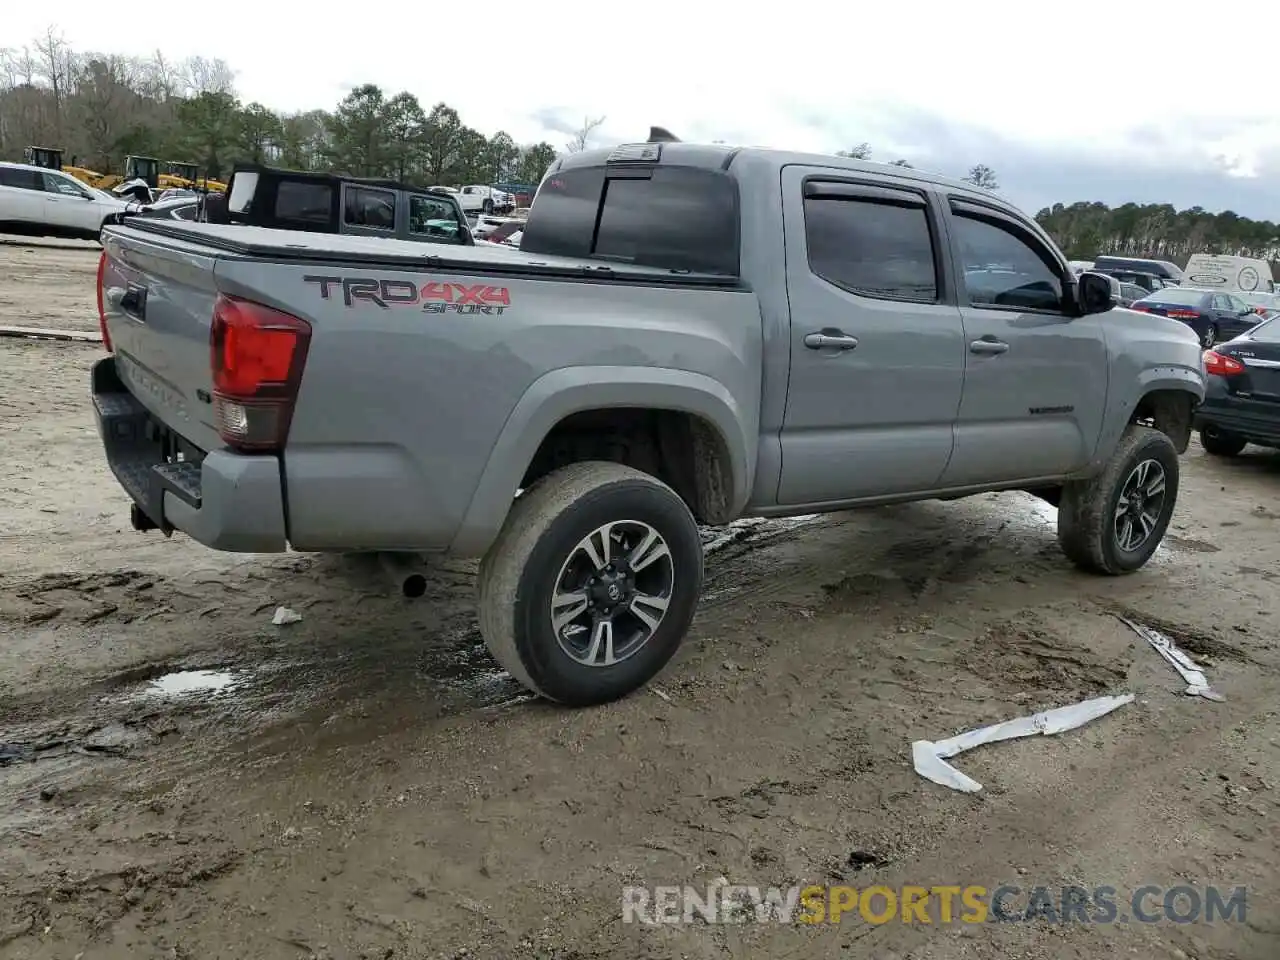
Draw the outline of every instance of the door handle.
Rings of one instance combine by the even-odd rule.
[[[843,334],[811,333],[804,337],[804,343],[806,347],[814,350],[829,349],[836,349],[842,351],[852,350],[857,347],[859,342],[857,338]]]
[[[1003,354],[1009,350],[1009,344],[993,339],[980,339],[971,342],[969,348],[971,353],[985,355],[992,355]]]

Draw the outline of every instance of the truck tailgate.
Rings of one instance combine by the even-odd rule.
[[[214,270],[216,254],[186,241],[111,226],[102,235],[105,259],[99,282],[102,306],[118,375],[130,392],[158,419],[204,451],[222,446],[214,425],[211,398],[210,330],[216,295]]]

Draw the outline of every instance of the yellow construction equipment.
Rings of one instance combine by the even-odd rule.
[[[198,165],[191,163],[167,161],[164,166],[164,171],[159,175],[158,184],[161,189],[201,189],[218,192],[225,192],[227,188],[226,184],[220,181],[200,177]]]
[[[91,187],[103,190],[111,190],[126,181],[141,180],[152,190],[181,189],[226,192],[227,185],[220,181],[201,177],[197,164],[171,161],[165,162],[162,170],[160,161],[155,158],[131,155],[126,158],[123,174],[103,174],[94,170],[76,165],[63,165],[64,150],[53,148],[29,146],[24,149],[24,163],[65,172]]]
[[[58,148],[52,148],[33,146],[27,146],[24,150],[24,162],[31,165],[65,172],[88,185],[96,187],[103,178],[103,175],[93,170],[76,165],[65,165],[63,161],[64,151]]]

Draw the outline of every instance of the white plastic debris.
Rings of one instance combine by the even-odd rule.
[[[1211,689],[1203,669],[1185,653],[1176,646],[1171,639],[1159,631],[1145,625],[1134,622],[1124,617],[1118,618],[1147,641],[1181,676],[1188,685],[1184,693],[1189,696],[1196,696],[1216,702],[1224,701],[1225,697]]]
[[[1115,710],[1135,699],[1132,694],[1097,698],[1019,718],[964,733],[942,741],[917,741],[912,744],[913,761],[916,772],[935,783],[964,792],[979,792],[983,786],[945,761],[949,758],[985,744],[1039,734],[1052,735],[1076,728]]]
[[[300,622],[303,618],[301,614],[289,608],[280,605],[276,610],[272,622],[275,625],[285,625]]]

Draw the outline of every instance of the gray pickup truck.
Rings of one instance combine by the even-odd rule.
[[[139,219],[106,228],[98,283],[106,356],[92,370],[92,393],[108,463],[132,500],[134,527],[179,532],[220,551],[438,552],[479,558],[479,626],[496,659],[529,689],[568,705],[606,702],[641,687],[667,663],[688,631],[704,572],[697,525],[1022,488],[1057,505],[1061,549],[1080,568],[1111,575],[1139,569],[1161,542],[1175,506],[1180,461],[1206,383],[1196,335],[1177,321],[1115,308],[1116,282],[1095,272],[1077,278],[1040,226],[990,192],[909,169],[833,157],[666,142],[574,154],[555,163],[540,185],[520,250],[463,246],[429,251],[411,242]]]

